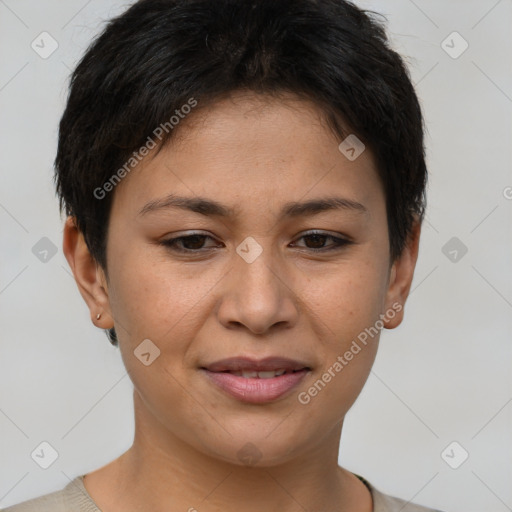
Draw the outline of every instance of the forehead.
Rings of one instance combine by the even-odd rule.
[[[317,162],[323,153],[322,148],[326,146],[335,147],[341,142],[328,126],[324,118],[324,112],[316,105],[291,93],[284,92],[276,96],[239,91],[194,112],[183,121],[171,143],[175,150],[196,155],[196,151],[208,151],[211,156],[224,152],[245,154],[257,163],[267,156],[289,162],[297,159],[312,158]]]
[[[309,194],[316,196],[330,194],[336,189],[355,200],[362,202],[374,200],[382,192],[372,153],[367,148],[352,162],[338,147],[342,141],[328,126],[319,107],[310,102],[291,95],[285,95],[278,98],[250,93],[237,93],[198,110],[183,119],[169,142],[154,156],[147,157],[118,185],[113,202],[120,206],[138,205],[171,192],[178,192],[182,195],[213,197],[238,209],[248,199],[255,208],[269,205],[284,199],[296,200]]]

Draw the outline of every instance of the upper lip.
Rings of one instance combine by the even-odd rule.
[[[306,369],[311,369],[308,364],[300,361],[294,360],[284,357],[269,357],[259,360],[246,357],[235,357],[219,360],[210,364],[201,367],[213,372],[234,371],[270,371],[283,369],[288,371]]]

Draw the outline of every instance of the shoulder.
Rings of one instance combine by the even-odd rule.
[[[12,506],[5,509],[0,509],[0,512],[55,512],[63,512],[66,510],[64,490],[61,490],[38,497]]]
[[[12,506],[5,509],[1,509],[0,512],[101,512],[87,492],[83,484],[82,476],[78,476],[67,485],[64,489],[47,494]]]
[[[415,504],[402,499],[385,494],[380,491],[363,477],[356,475],[360,479],[361,479],[369,489],[371,493],[373,501],[373,512],[442,512],[442,511]]]

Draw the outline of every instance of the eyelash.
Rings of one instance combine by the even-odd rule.
[[[181,253],[196,254],[201,252],[205,252],[214,248],[200,249],[195,250],[191,249],[178,248],[177,244],[181,241],[187,240],[193,238],[207,238],[214,239],[211,236],[199,233],[178,237],[161,241],[160,244],[171,250]],[[353,243],[349,240],[320,232],[315,231],[309,232],[301,236],[298,240],[308,237],[314,236],[318,236],[333,240],[334,244],[330,247],[326,248],[304,248],[314,252],[326,252],[340,249]]]

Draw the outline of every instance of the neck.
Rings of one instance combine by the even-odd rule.
[[[145,510],[163,511],[178,510],[193,512],[200,510],[259,512],[263,510],[279,510],[283,512],[294,512],[298,510],[330,510],[372,512],[372,503],[370,493],[364,484],[351,473],[340,467],[337,462],[342,423],[326,437],[308,451],[279,464],[262,466],[234,464],[198,450],[183,441],[148,414],[135,390],[135,435],[132,447],[120,457],[107,466],[87,476],[87,487],[99,507],[107,512]]]

